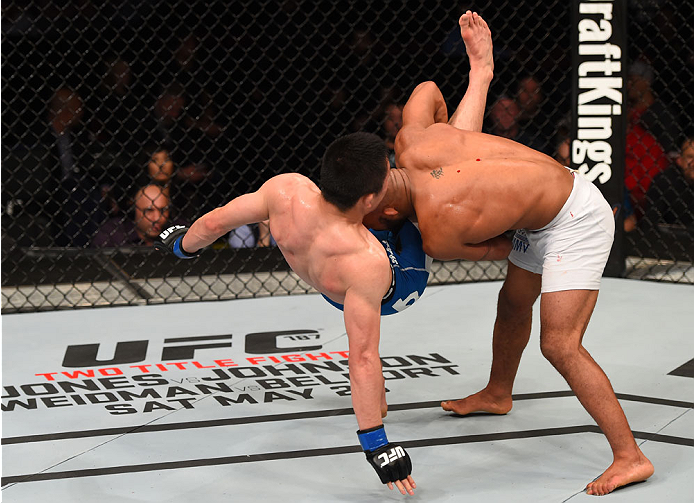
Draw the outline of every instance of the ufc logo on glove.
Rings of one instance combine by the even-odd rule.
[[[389,463],[405,456],[404,448],[397,446],[393,448],[387,453],[383,453],[378,456],[378,459],[382,459],[383,461],[380,466],[382,467]]]
[[[176,230],[185,228],[185,226],[181,225],[176,225],[170,227],[166,229],[161,233],[159,237],[163,240],[167,237],[174,231]]]

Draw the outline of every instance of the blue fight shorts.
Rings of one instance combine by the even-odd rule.
[[[370,230],[375,237],[382,243],[389,258],[392,271],[392,279],[391,286],[381,303],[381,315],[389,315],[402,311],[413,304],[423,293],[427,284],[432,259],[425,254],[422,248],[422,240],[419,230],[413,223],[406,221],[404,225],[396,234],[390,231],[378,231]],[[323,295],[328,302],[342,311],[343,305],[335,302]]]

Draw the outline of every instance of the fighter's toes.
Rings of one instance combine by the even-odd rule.
[[[466,13],[462,15],[459,19],[459,24],[461,28],[465,29],[469,28],[471,19],[471,15],[472,15],[470,11],[467,11]]]
[[[586,494],[590,495],[601,496],[609,493],[613,491],[615,487],[609,484],[605,484],[595,482],[587,485]]]
[[[586,487],[586,493],[590,495],[604,495],[609,493],[620,487],[630,484],[643,481],[649,478],[654,472],[653,466],[649,460],[640,452],[638,461],[632,462],[616,461],[596,480],[590,483]]]

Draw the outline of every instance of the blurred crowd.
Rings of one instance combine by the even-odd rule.
[[[297,171],[315,178],[322,152],[334,137],[362,129],[380,134],[390,149],[392,166],[394,138],[402,125],[402,109],[410,90],[421,80],[436,80],[447,99],[457,103],[464,92],[468,66],[455,20],[462,9],[429,13],[443,23],[434,32],[423,30],[417,15],[392,20],[380,29],[361,22],[365,14],[356,10],[320,12],[299,2],[279,1],[266,26],[258,21],[268,12],[247,1],[241,17],[231,8],[218,15],[201,2],[176,6],[170,15],[161,14],[161,1],[97,8],[87,0],[59,9],[49,2],[33,10],[3,6],[3,62],[2,161],[3,246],[111,247],[148,245],[169,223],[186,223],[260,184],[278,172]],[[624,230],[629,233],[668,233],[691,247],[694,242],[694,155],[691,88],[694,77],[693,35],[670,2],[660,2],[656,12],[648,2],[630,2],[630,23],[654,23],[653,31],[630,38],[625,166]],[[569,24],[568,9],[555,5],[549,11],[555,22],[544,25],[511,22],[495,13],[486,16],[494,35],[496,75],[489,97],[484,131],[520,142],[569,165],[571,148]],[[219,246],[252,247],[273,244],[266,225],[235,229]],[[54,28],[41,36],[37,28],[51,15]]]

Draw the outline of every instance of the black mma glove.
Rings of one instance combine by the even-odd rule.
[[[406,479],[411,474],[412,468],[412,464],[409,456],[402,446],[388,442],[383,424],[376,427],[357,431],[358,437],[361,445],[365,453],[367,460],[374,468],[383,484]]]
[[[181,225],[174,225],[164,230],[159,236],[159,240],[154,242],[154,248],[170,253],[179,258],[188,259],[198,257],[200,250],[190,253],[184,250],[181,245],[182,238],[188,230],[188,227]]]

